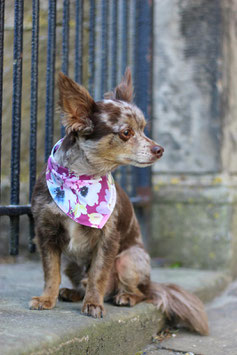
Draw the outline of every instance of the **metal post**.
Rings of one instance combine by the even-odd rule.
[[[122,3],[122,25],[121,23],[122,29],[122,39],[121,37],[122,46],[121,56],[122,72],[123,76],[127,66],[127,62],[128,54],[127,56],[128,48],[128,33],[127,35],[128,27],[128,7],[127,9],[128,4],[126,0],[123,0]],[[127,179],[128,175],[128,168],[126,167],[120,167],[121,175],[120,183],[123,188],[126,189],[128,183]]]
[[[148,120],[151,114],[151,83],[152,63],[151,61],[152,55],[151,51],[152,47],[152,1],[148,0],[136,0],[136,14],[135,57],[135,93],[136,91],[135,102],[141,109]],[[144,169],[134,168],[135,188],[136,196],[140,197],[144,202],[148,202],[142,208],[138,207],[136,210],[143,233],[145,246],[147,245],[150,233],[150,213],[151,191],[151,168],[142,168]],[[145,134],[149,134],[148,129]]]
[[[117,0],[113,0],[112,7],[112,34],[111,32],[112,40],[112,45],[111,47],[112,51],[111,60],[112,64],[111,87],[112,89],[116,86],[117,82],[117,46],[118,44],[117,39],[118,35],[117,31],[118,21],[118,13],[117,15],[118,9],[118,2]]]
[[[149,0],[137,0],[136,5],[136,9],[137,13],[136,18],[136,33],[135,56],[135,78],[134,82],[136,95],[135,96],[135,102],[140,108],[143,112],[146,118],[149,119],[151,112],[151,70],[152,66],[151,59],[151,52],[152,16],[152,2]],[[136,174],[136,184],[139,188],[138,195],[142,190],[146,194],[145,190],[151,186],[151,168],[142,168],[144,169],[135,168]],[[147,135],[150,132],[146,131]]]
[[[128,10],[128,2],[125,0],[123,0],[122,3],[122,54],[121,52],[122,58],[121,57],[122,67],[122,73],[124,73],[127,65],[128,51]]]
[[[12,205],[19,205],[20,172],[20,144],[21,122],[21,106],[22,84],[22,79],[23,37],[23,24],[24,2],[23,0],[15,0],[15,7],[14,30],[14,41],[13,64],[13,89],[12,112],[12,131],[11,154],[11,196],[10,200]],[[10,239],[10,255],[18,255],[19,233],[19,216],[10,217],[10,228],[11,232]]]
[[[90,11],[89,30],[89,81],[88,85],[89,91],[92,96],[94,96],[94,89],[95,69],[95,0],[90,0]]]
[[[2,102],[3,84],[3,65],[4,45],[4,18],[5,6],[5,2],[4,0],[0,2],[0,203],[1,201],[1,156],[2,136]]]
[[[83,79],[83,27],[83,15],[84,1],[82,0],[76,0],[76,8],[75,19],[76,23],[75,30],[76,31],[75,36],[75,81],[81,84]]]
[[[63,15],[62,34],[62,72],[67,75],[68,75],[69,53],[69,24],[70,10],[70,6],[69,8],[70,3],[69,0],[64,0],[63,3]],[[64,137],[65,133],[65,129],[63,125],[61,125],[61,137]]]
[[[49,155],[52,148],[53,142],[54,120],[54,90],[55,62],[56,40],[56,0],[49,0],[48,25],[48,32],[47,55],[47,63],[46,86],[46,110],[45,133],[45,161],[47,161]]]
[[[39,0],[33,0],[32,5],[32,44],[31,51],[32,49],[31,56],[31,99],[30,134],[30,178],[29,195],[29,199],[31,200],[33,188],[35,184],[36,178],[36,159],[37,137],[37,118],[38,96],[38,59],[39,37]]]
[[[30,203],[31,201],[32,194],[36,179],[36,162],[37,154],[36,156],[37,146],[37,119],[38,97],[38,59],[39,37],[39,0],[33,0],[32,5],[32,35],[31,58],[31,106],[30,129],[30,169],[29,200]],[[30,252],[35,252],[35,246],[33,242],[34,234],[34,228],[33,217],[29,214],[29,240],[28,247]]]
[[[101,76],[100,95],[100,99],[103,99],[103,94],[107,91],[108,71],[108,0],[101,0],[102,19],[101,38]]]

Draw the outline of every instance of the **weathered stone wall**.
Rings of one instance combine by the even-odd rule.
[[[237,2],[233,0],[226,1],[222,0],[222,22],[223,20],[222,45],[223,60],[222,67],[223,72],[222,79],[222,134],[222,149],[221,153],[223,170],[231,175],[237,175],[237,95],[237,34],[236,30],[237,28]]]
[[[154,138],[165,148],[165,153],[161,161],[154,166],[153,173],[154,186],[153,231],[150,246],[153,255],[165,258],[167,262],[196,267],[215,268],[231,267],[235,270],[237,231],[233,223],[236,213],[236,191],[235,187],[237,137],[236,123],[237,95],[236,73],[237,69],[237,35],[236,31],[237,13],[237,2],[221,0],[154,0],[154,49],[153,110],[154,114],[153,131]]]
[[[220,99],[218,82],[221,75],[220,67],[221,61],[221,17],[220,0],[156,0],[155,4],[154,25],[154,112],[155,123],[154,128],[154,136],[166,149],[165,158],[153,168],[156,172],[190,172],[194,173],[215,172],[220,170],[220,129],[221,125],[220,108]]]

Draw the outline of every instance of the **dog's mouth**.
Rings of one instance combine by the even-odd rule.
[[[130,165],[140,167],[147,167],[152,165],[158,160],[162,157],[163,153],[162,153],[158,155],[150,158],[148,161],[141,161],[128,157],[129,156],[124,157],[118,161],[118,164],[121,165]],[[107,162],[115,162],[111,159],[106,159]]]
[[[149,166],[153,164],[159,159],[162,157],[162,153],[159,157],[157,157],[145,162],[144,161],[142,162],[132,159],[128,158],[126,159],[130,162],[128,163],[135,166]]]

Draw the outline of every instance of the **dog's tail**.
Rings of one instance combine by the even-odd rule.
[[[186,291],[182,288],[176,285],[172,284],[162,284],[151,282],[150,284],[148,298],[145,302],[151,303],[160,308],[163,313],[167,316],[168,320],[175,319],[178,323],[182,322],[184,326],[203,335],[208,335],[208,322],[206,313],[203,304],[198,297]]]

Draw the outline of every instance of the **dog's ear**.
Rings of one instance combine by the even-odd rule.
[[[130,68],[127,68],[125,72],[125,74],[120,84],[115,88],[113,92],[109,92],[104,95],[105,99],[115,99],[124,101],[128,102],[132,102],[133,98],[133,91],[134,91],[132,83],[132,77]]]
[[[73,131],[77,131],[83,134],[90,134],[93,130],[93,123],[90,118],[95,110],[96,108],[96,104],[93,99],[85,88],[81,86],[65,75],[61,71],[58,78],[59,100],[59,104],[64,114],[63,121],[67,134]]]

